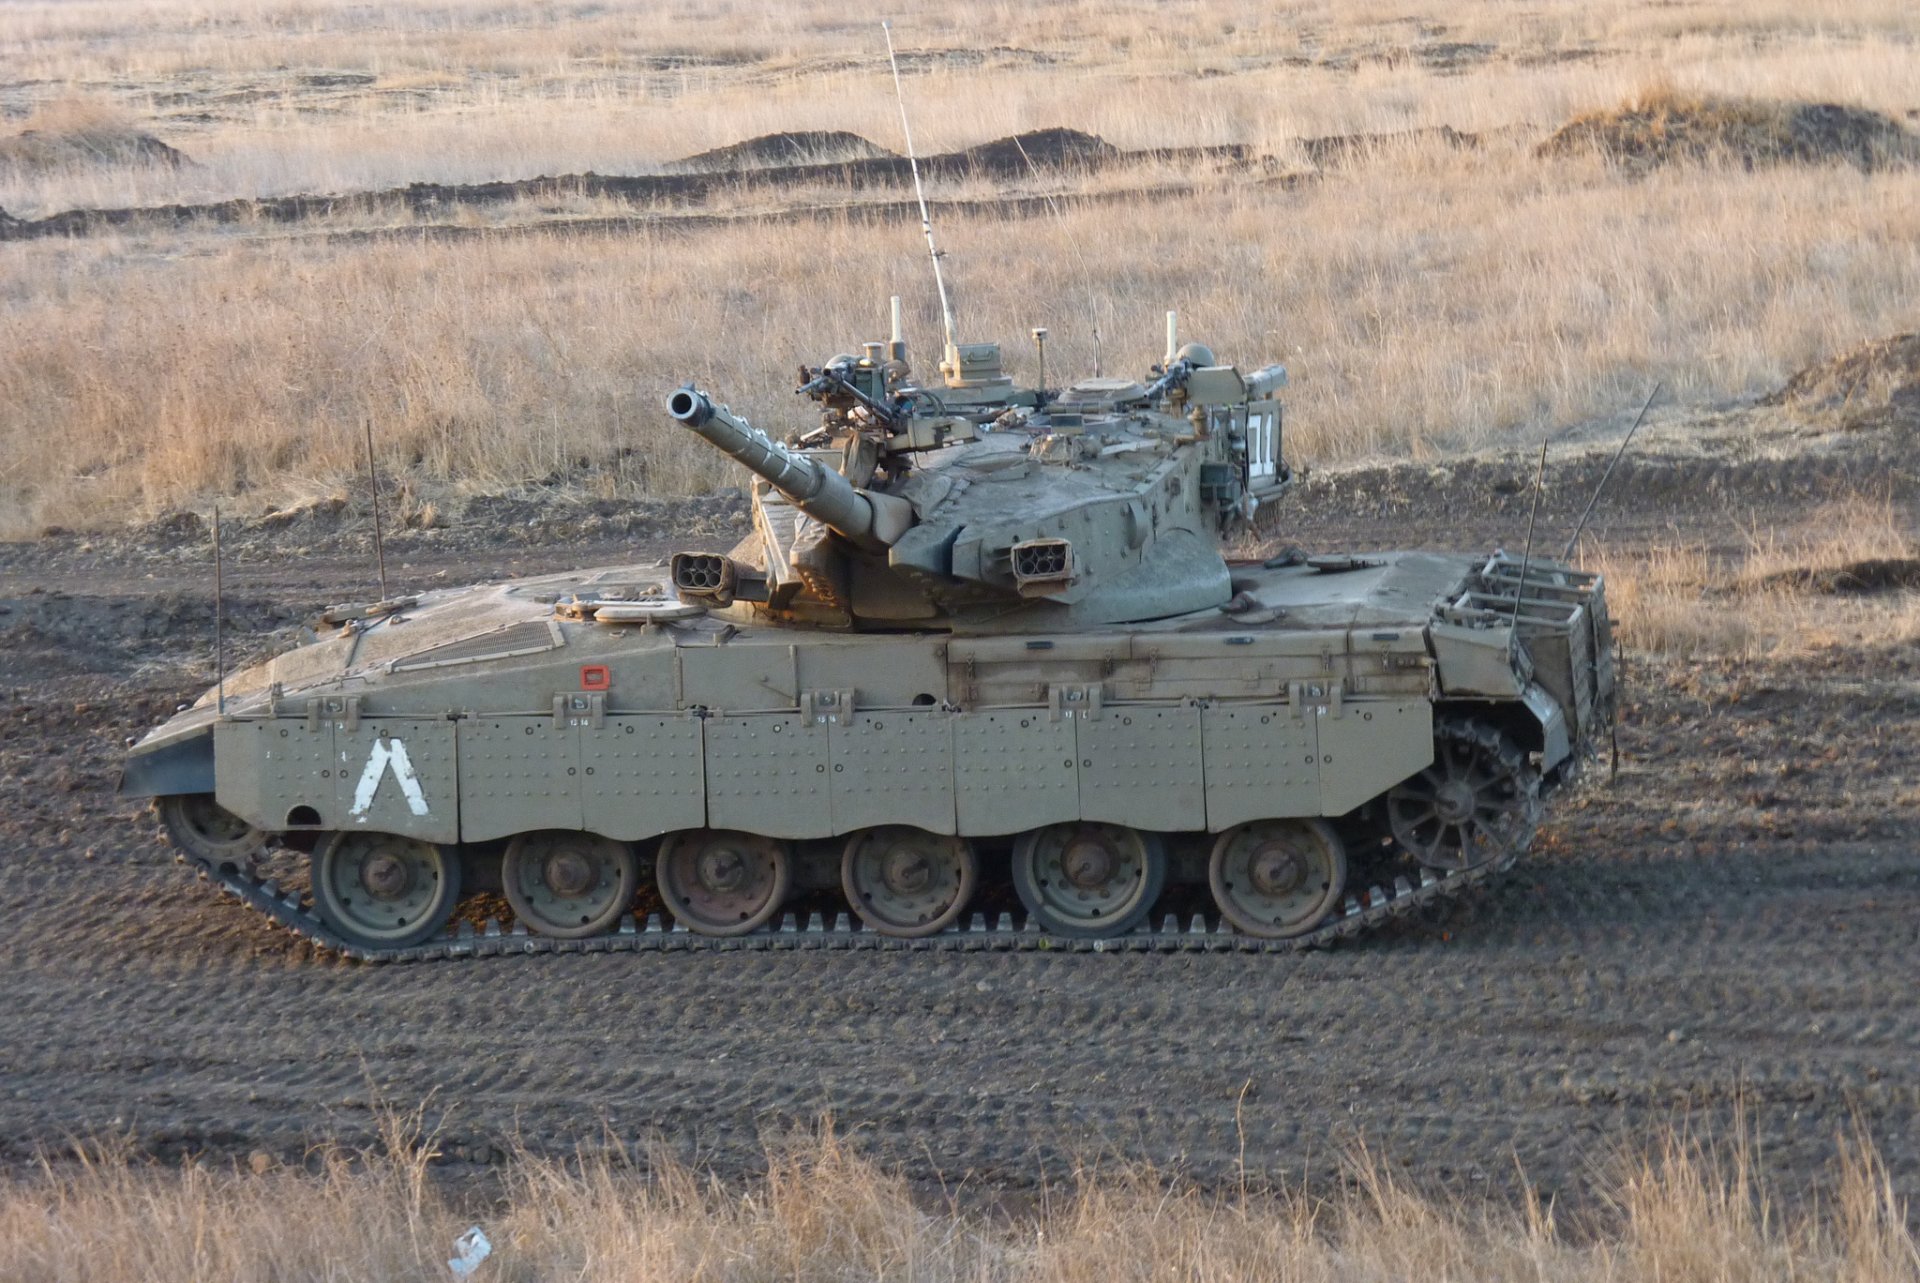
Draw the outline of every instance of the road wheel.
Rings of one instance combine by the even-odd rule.
[[[316,912],[336,932],[351,943],[370,949],[410,947],[434,937],[444,926],[460,894],[460,861],[452,849],[423,841],[375,832],[347,832],[334,834],[311,856],[312,890]]]
[[[231,871],[238,871],[263,853],[266,845],[266,835],[218,804],[211,793],[166,795],[156,799],[155,804],[162,826],[171,842],[191,859],[214,869],[231,866]]]
[[[562,831],[545,831],[518,835],[511,840],[504,855],[502,873],[504,892],[518,919],[534,933],[555,938],[580,938],[602,934],[613,928],[632,903],[638,880],[638,862],[631,845],[596,835]]]
[[[1345,849],[1333,828],[1322,819],[1253,821],[1226,831],[1215,841],[1209,863],[1209,881],[1214,898],[1223,915],[1236,929],[1248,935],[1269,938],[1290,938],[1311,931],[1339,904],[1346,880]]]
[[[665,841],[656,861],[657,885],[662,898],[676,920],[695,933],[712,936],[744,935],[768,923],[787,898],[791,874],[787,843],[776,839],[727,830],[698,830],[672,835]]]
[[[977,861],[971,844],[960,837],[936,835],[908,826],[884,826],[854,834],[847,843],[842,860],[842,887],[849,903],[867,925],[877,932],[897,937],[920,937],[935,934],[953,923],[971,899],[977,880]]]
[[[1048,826],[1022,835],[1015,844],[1012,860],[1013,882],[1023,904],[1045,930],[1062,935],[1084,938],[1114,937],[1132,930],[1146,918],[1164,885],[1167,862],[1159,837],[1119,825],[1089,822],[1071,822]]]

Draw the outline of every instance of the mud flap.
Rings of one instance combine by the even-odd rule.
[[[1569,757],[1572,749],[1566,717],[1559,703],[1539,684],[1530,684],[1524,694],[1524,702],[1542,728],[1542,750],[1541,769],[1543,773],[1551,770]]]

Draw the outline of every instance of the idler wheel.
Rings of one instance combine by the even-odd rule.
[[[1044,929],[1056,934],[1084,938],[1113,937],[1134,929],[1145,919],[1164,886],[1166,871],[1165,848],[1157,836],[1118,825],[1088,822],[1054,824],[1022,835],[1016,842],[1012,857],[1013,884],[1023,904]]]
[[[218,804],[211,793],[169,795],[156,799],[155,805],[165,832],[174,845],[195,861],[217,870],[229,865],[236,872],[263,853],[266,845],[266,835]]]
[[[460,866],[453,849],[418,840],[370,831],[332,834],[311,856],[311,881],[316,912],[336,933],[354,944],[371,949],[410,947],[425,941],[441,931],[460,895]]]
[[[631,845],[593,834],[559,831],[543,831],[515,836],[509,843],[502,863],[503,890],[518,919],[536,934],[557,938],[580,938],[602,934],[613,928],[632,903],[639,876],[638,861]]]
[[[1345,848],[1333,828],[1321,819],[1253,821],[1225,831],[1215,842],[1209,862],[1209,881],[1215,901],[1228,922],[1245,935],[1268,938],[1290,938],[1311,931],[1337,906],[1344,889],[1346,877]]]
[[[1394,839],[1423,866],[1448,871],[1470,870],[1527,849],[1540,820],[1539,779],[1523,752],[1502,734],[1488,726],[1450,718],[1436,725],[1435,759],[1430,766],[1390,790],[1386,797],[1387,818]]]
[[[852,908],[873,931],[896,937],[919,937],[935,934],[954,922],[971,898],[978,878],[978,864],[971,844],[961,837],[937,835],[907,826],[885,826],[853,834],[844,850],[841,872],[843,890]]]
[[[727,830],[700,830],[672,835],[664,841],[656,861],[658,890],[674,918],[692,932],[712,936],[733,936],[747,934],[768,922],[786,899],[791,877],[787,844],[777,839]]]

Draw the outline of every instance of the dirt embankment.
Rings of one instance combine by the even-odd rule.
[[[662,173],[624,176],[586,173],[464,184],[420,183],[380,191],[240,198],[204,203],[66,210],[31,220],[0,213],[0,241],[84,236],[112,230],[254,223],[282,225],[338,216],[411,220],[407,226],[330,232],[347,240],[403,235],[450,239],[538,229],[576,234],[624,230],[640,222],[690,227],[732,218],[726,207],[748,194],[821,188],[849,193],[860,216],[888,220],[918,215],[913,201],[885,197],[912,182],[909,159],[846,130],[776,132],[668,162]],[[1598,153],[1637,173],[1676,162],[1736,162],[1751,168],[1769,165],[1846,163],[1870,171],[1920,162],[1920,137],[1883,113],[1837,104],[1689,96],[1656,89],[1615,108],[1577,116],[1535,146],[1534,154],[1546,160]],[[1124,149],[1076,128],[1049,127],[919,159],[920,174],[929,179],[1025,183],[1157,165],[1291,186],[1314,181],[1330,168],[1367,161],[1406,146],[1475,151],[1495,138],[1532,135],[1535,127],[1519,124],[1477,134],[1446,126],[1294,139],[1292,145],[1311,167],[1299,173],[1243,144]],[[0,164],[34,158],[191,164],[183,155],[152,137],[118,124],[107,132],[26,133],[0,141]],[[633,207],[634,214],[537,219],[498,229],[444,221],[457,210],[567,200],[609,201]],[[936,201],[943,211],[1028,217],[1052,211],[1057,198],[1043,195]],[[1077,201],[1137,200],[1186,192],[1191,184],[1165,183],[1073,195]],[[798,204],[759,213],[759,217],[806,217],[850,212],[845,202]]]
[[[1758,530],[1793,527],[1824,506],[1864,497],[1912,514],[1920,534],[1920,336],[1904,335],[1869,343],[1806,368],[1752,407],[1692,412],[1659,405],[1616,465],[1614,453],[1632,417],[1628,410],[1615,426],[1551,442],[1538,513],[1538,550],[1556,556],[1597,493],[1585,532],[1628,545],[1696,544],[1738,555]],[[1538,449],[1507,448],[1425,465],[1390,463],[1307,472],[1270,515],[1275,527],[1329,542],[1355,537],[1372,523],[1397,522],[1400,542],[1502,545],[1518,550],[1533,509]],[[1899,567],[1862,567],[1857,575],[1832,577],[1830,592],[1894,591],[1906,582]]]
[[[126,165],[178,168],[195,164],[185,154],[135,125],[128,117],[113,109],[73,97],[45,103],[14,132],[0,137],[0,167],[30,173]]]
[[[1920,161],[1920,137],[1884,113],[1839,104],[1690,95],[1663,89],[1644,93],[1615,109],[1584,114],[1567,123],[1539,145],[1537,154],[1554,159],[1597,152],[1628,168],[1642,171],[1674,163],[1729,161],[1751,168],[1775,165],[1845,163],[1869,172]]]
[[[1762,404],[1785,407],[1805,417],[1849,431],[1883,429],[1920,434],[1920,334],[1904,334],[1870,343],[1832,360],[1807,367]]]
[[[590,173],[471,184],[420,184],[374,192],[237,199],[197,204],[68,210],[28,221],[0,214],[0,241],[83,236],[112,230],[244,223],[291,224],[338,215],[409,217],[416,221],[398,229],[367,229],[329,233],[345,241],[405,235],[451,240],[523,230],[586,234],[622,230],[642,221],[688,229],[737,217],[727,207],[745,195],[821,189],[874,194],[855,203],[797,204],[754,217],[812,217],[824,212],[887,220],[919,216],[913,199],[886,196],[911,185],[910,160],[846,131],[793,131],[766,135],[673,161],[662,175],[619,176]],[[1081,130],[1055,127],[1025,133],[918,160],[923,179],[1050,184],[1071,177],[1155,166],[1190,169],[1195,176],[1233,174],[1287,187],[1315,180],[1318,170],[1366,161],[1398,147],[1437,144],[1461,151],[1480,147],[1487,136],[1440,128],[1302,138],[1295,145],[1315,169],[1297,173],[1241,144],[1124,150]],[[503,229],[437,221],[461,209],[482,209],[519,201],[548,202],[572,199],[609,200],[634,207],[636,214],[538,219]],[[1058,197],[1043,195],[931,200],[941,212],[1029,217],[1056,211]],[[1128,201],[1189,191],[1191,183],[1163,182],[1076,194],[1071,199],[1084,202]]]
[[[876,154],[809,163],[776,163],[777,157],[808,158],[808,135],[772,135],[739,145],[762,162],[744,167],[732,148],[679,162],[673,174],[614,176],[591,173],[472,184],[419,183],[378,192],[239,199],[203,204],[66,211],[35,220],[12,220],[0,225],[0,240],[79,236],[113,228],[249,222],[286,223],[343,214],[432,216],[461,208],[478,208],[522,200],[611,199],[639,206],[699,204],[756,190],[820,185],[852,191],[909,186],[912,180],[910,161],[866,144]],[[1258,161],[1245,145],[1124,150],[1080,131],[1055,127],[919,159],[921,176],[932,179],[1021,181],[1066,171],[1093,172],[1154,163],[1242,169]]]
[[[897,158],[897,154],[848,130],[778,132],[697,153],[666,165],[671,172],[719,173],[754,169],[790,167]]]

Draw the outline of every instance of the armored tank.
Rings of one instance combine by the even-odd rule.
[[[1168,328],[1166,359],[1143,376],[1017,387],[993,344],[947,344],[936,379],[913,378],[895,303],[893,337],[801,372],[819,416],[778,441],[691,384],[665,394],[664,414],[740,466],[751,490],[752,532],[727,554],[693,549],[656,563],[493,584],[329,612],[307,642],[227,681],[132,747],[121,791],[152,799],[183,860],[281,923],[357,958],[395,960],[557,950],[846,947],[1289,950],[1329,942],[1486,879],[1528,849],[1547,793],[1571,779],[1611,729],[1615,707],[1612,640],[1601,578],[1552,561],[1499,553],[1347,552],[1230,563],[1222,551],[1291,480],[1282,456],[1281,367],[1243,370]],[[307,887],[265,880],[257,863],[270,845],[309,853]],[[512,913],[461,910],[463,896],[503,896]]]

